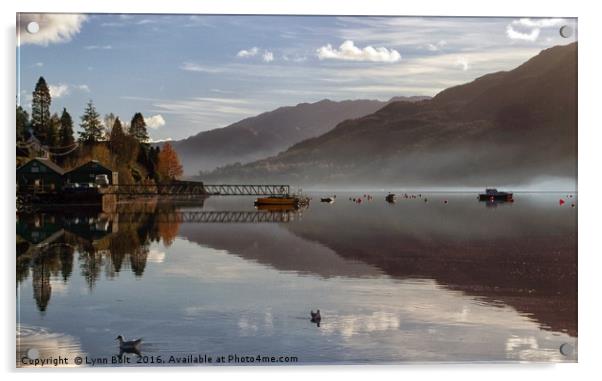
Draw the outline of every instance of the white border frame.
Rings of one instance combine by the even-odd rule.
[[[429,379],[448,379],[503,380],[520,375],[550,379],[582,378],[597,369],[600,331],[596,324],[600,321],[600,297],[596,289],[601,261],[600,247],[596,239],[597,227],[602,211],[600,207],[600,146],[602,137],[599,119],[599,102],[602,85],[600,78],[600,48],[602,40],[599,24],[600,13],[593,2],[558,1],[532,2],[513,0],[494,2],[462,0],[448,1],[429,0],[406,2],[387,0],[231,0],[212,1],[174,0],[147,2],[136,0],[105,0],[94,3],[75,0],[22,0],[19,4],[14,1],[2,1],[2,12],[3,36],[2,83],[6,84],[1,96],[4,126],[2,134],[4,173],[9,175],[1,190],[2,237],[4,245],[4,295],[8,295],[2,317],[3,338],[0,358],[9,377],[18,376],[28,378],[46,377],[103,379],[108,376],[128,374],[132,377],[164,378],[168,373],[177,372],[189,378],[224,376],[235,378],[280,379],[284,376],[301,379],[317,377],[338,378],[339,374],[350,379],[362,379],[376,372],[379,378],[419,377]],[[411,365],[389,366],[310,366],[284,367],[162,369],[142,370],[146,375],[133,375],[134,369],[80,370],[30,371],[14,370],[15,319],[14,224],[14,146],[15,134],[12,128],[15,116],[15,12],[147,13],[313,14],[354,15],[475,16],[524,16],[579,17],[579,157],[579,364],[539,365]]]

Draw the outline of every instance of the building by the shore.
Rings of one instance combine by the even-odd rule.
[[[41,192],[59,192],[66,183],[94,183],[97,175],[106,175],[110,185],[115,185],[118,181],[118,174],[95,160],[91,160],[69,171],[67,171],[47,158],[34,158],[23,165],[17,168],[16,173],[17,186],[21,189],[31,189]]]

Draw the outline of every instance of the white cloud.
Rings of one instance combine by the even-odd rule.
[[[84,49],[89,50],[108,50],[112,49],[112,46],[110,45],[88,45],[90,46],[85,46]]]
[[[426,49],[430,51],[438,51],[448,43],[444,40],[441,40],[436,43],[430,43],[426,45]]]
[[[78,14],[24,14],[18,14],[18,37],[17,44],[33,44],[45,46],[51,43],[62,43],[70,41],[80,30],[83,23],[87,18],[87,16]],[[31,22],[37,22],[40,28],[37,33],[32,34],[27,31],[27,25]]]
[[[235,55],[239,58],[249,58],[257,56],[260,54],[260,49],[257,47],[252,47],[251,49],[245,50],[241,50]],[[274,61],[274,53],[268,50],[263,50],[263,52],[261,55],[261,59],[265,62],[270,62]]]
[[[199,64],[188,62],[186,62],[182,64],[181,69],[187,71],[199,72],[215,74],[216,73],[220,73],[224,71],[224,69],[222,68],[216,67],[212,67],[204,66]]]
[[[152,129],[158,129],[166,124],[165,120],[162,115],[158,114],[150,117],[145,117],[144,119],[147,126]]]
[[[539,38],[541,29],[546,28],[555,27],[561,25],[565,20],[557,18],[539,19],[520,18],[522,19],[515,20],[506,27],[506,33],[507,37],[513,40],[520,40],[534,42]]]
[[[539,36],[540,32],[540,28],[535,28],[530,31],[530,32],[527,33],[516,31],[512,25],[508,25],[506,29],[506,33],[509,38],[515,40],[519,40],[530,41],[532,42],[537,40]]]
[[[455,66],[460,67],[461,67],[463,71],[467,71],[469,68],[469,64],[467,60],[465,58],[461,57],[462,58],[458,58],[455,63]]]
[[[362,48],[355,46],[353,40],[347,40],[342,43],[338,49],[333,48],[330,44],[328,44],[317,49],[317,55],[320,60],[329,59],[355,61],[385,62],[389,63],[396,62],[401,60],[401,56],[398,51],[392,49],[388,49],[384,47],[379,47],[375,48],[371,46],[367,46]]]
[[[69,93],[69,86],[65,84],[59,84],[57,85],[49,85],[49,88],[50,94],[52,98],[59,98]]]
[[[90,92],[89,86],[85,84],[77,85],[71,85],[69,84],[62,83],[54,85],[50,84],[49,87],[50,94],[52,98],[59,98],[67,95],[71,93],[71,90],[76,90],[86,92]]]
[[[241,58],[252,57],[257,55],[259,51],[259,48],[255,47],[252,48],[248,50],[241,50],[237,53],[237,57]]]
[[[268,51],[265,51],[262,57],[263,61],[266,62],[272,62],[274,60],[274,56],[272,52]]]
[[[260,111],[245,107],[247,102],[242,99],[214,98],[201,97],[198,97],[185,100],[168,100],[164,101],[160,100],[152,105],[158,109],[164,114],[182,114],[190,116],[206,116],[220,114],[224,115],[247,116],[258,114]]]

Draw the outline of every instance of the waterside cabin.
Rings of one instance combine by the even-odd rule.
[[[110,185],[118,185],[118,173],[104,166],[99,162],[95,160],[90,160],[90,161],[65,173],[64,176],[66,182],[71,183],[95,183],[96,175],[106,175]]]
[[[66,171],[58,165],[50,160],[45,158],[35,158],[16,169],[16,178],[18,190],[23,191],[34,191],[38,193],[49,192],[47,193],[57,192],[62,189],[65,180],[64,176]]]
[[[91,160],[69,171],[67,171],[47,158],[34,158],[23,165],[17,168],[16,173],[18,192],[53,193],[59,193],[66,184],[83,183],[95,183],[97,175],[106,175],[108,181],[108,185],[114,185],[118,184],[118,173],[111,170],[95,160]]]

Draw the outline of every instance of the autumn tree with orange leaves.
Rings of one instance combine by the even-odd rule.
[[[165,179],[176,179],[183,175],[183,169],[176,151],[173,148],[170,143],[165,143],[160,152],[158,158],[158,166],[157,170],[161,177]]]

